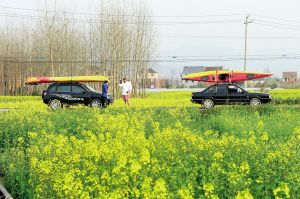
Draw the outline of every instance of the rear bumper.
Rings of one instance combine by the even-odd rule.
[[[113,104],[114,103],[114,99],[109,99],[107,100],[109,104]]]

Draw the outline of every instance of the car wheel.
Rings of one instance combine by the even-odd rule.
[[[52,99],[49,104],[49,107],[53,110],[57,110],[61,108],[62,108],[62,104],[60,100],[56,99]]]
[[[213,108],[214,106],[214,101],[210,99],[205,99],[203,102],[203,106],[207,109]]]
[[[93,99],[90,104],[91,107],[96,108],[101,108],[102,106],[101,100],[97,99]]]
[[[261,104],[261,100],[258,98],[252,98],[250,101],[250,105],[253,106],[260,106]]]

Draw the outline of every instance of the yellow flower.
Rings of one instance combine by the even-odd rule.
[[[28,137],[33,139],[37,137],[37,134],[34,132],[28,132]]]
[[[278,187],[274,189],[273,188],[273,192],[275,197],[275,199],[287,198],[290,198],[290,191],[288,185],[285,183],[281,182],[279,186],[280,187]]]
[[[24,141],[23,137],[18,137],[17,140],[21,145],[22,143],[23,145]]]
[[[258,131],[261,132],[264,130],[264,126],[265,126],[263,121],[261,119],[259,122],[258,120],[257,127]]]
[[[234,198],[237,199],[254,199],[252,195],[249,190],[250,189],[245,189],[247,190],[239,191],[236,197]]]
[[[131,167],[131,173],[133,174],[137,174],[141,168],[141,166],[138,161],[134,160],[133,162],[132,160]]]
[[[262,141],[268,141],[269,140],[269,136],[267,132],[263,132],[261,135],[261,137],[260,137]]]
[[[194,191],[193,186],[192,184],[188,184],[188,186],[181,188],[178,192],[179,197],[183,199],[191,199],[195,198],[193,194]]]
[[[240,166],[240,169],[243,174],[248,174],[250,170],[250,168],[247,162],[243,162]]]
[[[228,175],[228,180],[231,184],[236,185],[238,182],[240,177],[238,173],[234,172],[229,172]]]
[[[150,153],[148,149],[143,149],[141,153],[141,161],[143,164],[147,164],[150,163]]]
[[[205,196],[208,196],[212,194],[214,190],[214,188],[213,184],[209,183],[207,183],[203,185],[203,188],[205,192]]]
[[[300,140],[300,128],[296,128],[294,132],[294,134],[296,138],[296,139]]]
[[[153,189],[153,196],[157,198],[163,198],[161,199],[167,198],[167,194],[168,192],[167,190],[165,181],[162,179],[158,179],[155,183],[155,185]]]
[[[214,153],[213,157],[216,161],[217,160],[223,159],[223,154],[220,152],[215,152],[217,153]]]

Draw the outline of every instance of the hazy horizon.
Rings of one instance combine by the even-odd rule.
[[[145,3],[149,6],[150,14],[155,32],[156,51],[153,55],[152,60],[152,68],[160,72],[162,77],[168,77],[173,70],[179,75],[184,66],[225,66],[223,68],[239,70],[243,69],[244,43],[244,36],[245,28],[244,21],[247,14],[250,14],[250,18],[255,21],[248,26],[248,53],[247,70],[261,72],[268,70],[280,78],[283,71],[296,71],[300,73],[299,61],[300,57],[300,35],[300,13],[296,11],[300,5],[300,2],[293,0],[282,2],[275,2],[270,0],[260,1],[256,0],[248,1],[229,0],[225,1],[219,1],[215,0],[203,2],[196,0],[179,1],[179,0],[152,0]],[[30,0],[25,1],[17,0],[0,0],[1,19],[8,19],[5,13],[9,12],[14,13],[29,12],[20,10],[14,10],[6,7],[30,9],[38,9],[44,1]],[[86,1],[80,0],[67,0],[58,2],[58,8],[63,6],[68,8],[68,11],[75,12],[79,12],[96,13],[99,2],[95,0]],[[124,4],[130,6],[130,2],[139,2],[134,0],[130,1],[116,1]],[[55,1],[47,1],[50,3]]]

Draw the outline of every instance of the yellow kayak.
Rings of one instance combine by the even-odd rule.
[[[65,77],[29,77],[25,83],[26,84],[34,84],[47,83],[62,82],[60,83],[77,82],[100,82],[109,81],[108,77],[104,76],[67,76]]]

